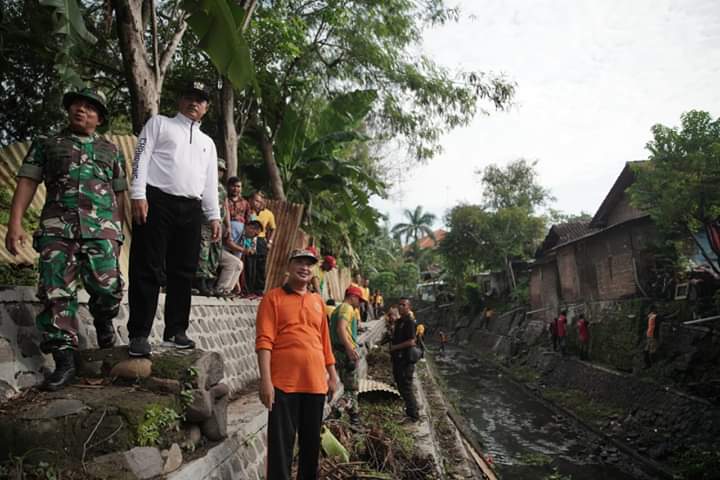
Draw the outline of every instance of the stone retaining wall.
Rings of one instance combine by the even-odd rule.
[[[195,340],[202,349],[222,353],[225,365],[225,382],[233,392],[237,392],[258,378],[254,348],[255,334],[255,314],[258,302],[246,300],[230,300],[207,297],[193,297],[188,335]],[[30,387],[42,382],[44,373],[54,367],[52,357],[41,353],[37,346],[42,338],[36,328],[34,318],[41,308],[32,287],[21,287],[0,290],[0,401],[18,393],[20,389]],[[79,335],[80,349],[97,348],[92,319],[87,308],[87,294],[82,290],[79,295],[80,307],[78,314],[81,325]],[[127,296],[114,323],[120,344],[128,344],[128,335],[126,325],[128,313]],[[154,343],[161,343],[164,324],[164,310],[159,306],[150,340]],[[159,304],[164,306],[164,295],[160,294]]]

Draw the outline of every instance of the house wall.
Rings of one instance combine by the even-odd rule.
[[[619,200],[617,204],[609,214],[607,221],[607,226],[611,226],[635,218],[645,215],[641,211],[631,205],[627,193],[623,192],[621,199]]]
[[[564,302],[572,302],[578,300],[580,291],[579,284],[579,280],[575,255],[575,245],[572,244],[565,247],[558,249],[557,256],[557,267],[559,276],[560,296]]]
[[[552,261],[547,263],[533,266],[530,276],[530,297],[531,305],[533,310],[549,307],[547,311],[543,312],[539,312],[535,318],[544,318],[548,321],[555,315],[559,302],[559,287],[556,261]]]

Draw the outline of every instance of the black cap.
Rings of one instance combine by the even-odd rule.
[[[192,80],[187,83],[182,91],[182,95],[197,95],[206,101],[210,101],[210,90],[208,86],[203,82],[198,80]]]

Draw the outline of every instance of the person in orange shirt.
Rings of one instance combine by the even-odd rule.
[[[649,368],[652,366],[653,356],[657,349],[657,345],[655,337],[656,318],[657,316],[655,305],[651,305],[649,311],[647,320],[646,341],[644,352],[644,358],[645,368]]]
[[[320,444],[320,432],[326,395],[332,397],[337,388],[338,381],[323,301],[320,295],[307,290],[312,277],[312,267],[319,260],[308,250],[295,250],[290,255],[288,269],[288,281],[281,287],[272,289],[264,296],[259,306],[256,321],[256,350],[260,373],[260,400],[269,411],[267,438],[267,480],[290,480],[295,438],[297,434],[299,451],[298,478],[309,480],[317,479]]]

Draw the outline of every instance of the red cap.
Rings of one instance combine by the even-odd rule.
[[[333,256],[329,255],[326,255],[323,259],[323,264],[328,267],[327,269],[328,271],[333,269],[337,266],[336,260]]]
[[[350,286],[346,289],[345,294],[345,296],[352,295],[357,297],[362,301],[364,301],[363,296],[363,290],[358,287],[354,286]]]

